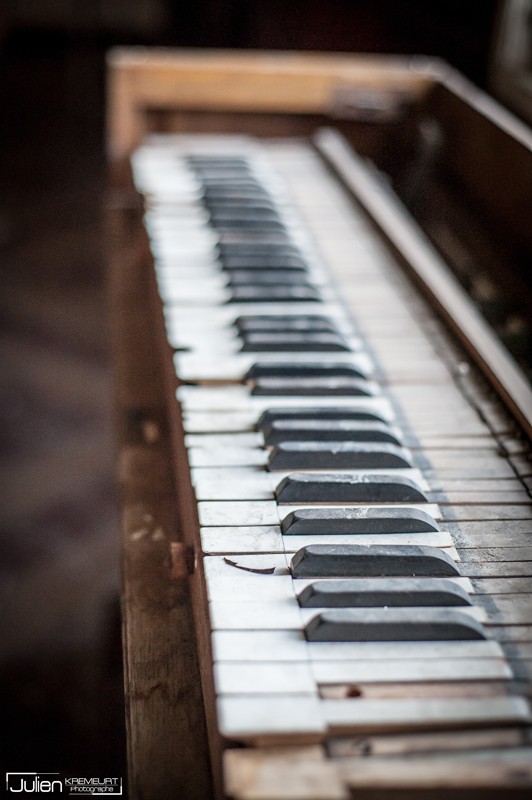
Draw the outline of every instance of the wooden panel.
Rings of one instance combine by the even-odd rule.
[[[311,53],[206,51],[172,50],[145,50],[141,48],[112,50],[107,60],[110,72],[108,130],[109,153],[112,159],[124,158],[142,138],[147,129],[146,111],[150,109],[185,110],[317,114],[332,112],[337,89],[354,86],[362,90],[397,90],[412,98],[418,97],[425,92],[441,69],[437,62],[422,62],[417,69],[410,59],[367,55],[332,55]]]

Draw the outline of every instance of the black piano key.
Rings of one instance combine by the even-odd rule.
[[[247,232],[278,232],[282,233],[285,229],[283,223],[277,219],[257,218],[255,219],[249,218],[245,221],[241,219],[226,217],[218,217],[214,220],[211,215],[210,220],[211,226],[221,233],[235,231],[246,233]]]
[[[264,430],[265,446],[271,446],[284,441],[350,441],[389,442],[400,446],[401,442],[395,433],[384,423],[347,420],[277,420]]]
[[[271,471],[280,470],[284,471],[319,470],[352,470],[359,469],[412,467],[405,452],[395,445],[387,443],[369,443],[324,441],[318,442],[291,442],[287,441],[274,446],[270,454],[267,467]]]
[[[203,203],[209,214],[215,216],[219,214],[225,214],[229,213],[232,215],[241,214],[245,216],[250,214],[257,215],[265,214],[268,216],[278,218],[278,215],[273,204],[266,198],[262,199],[258,198],[252,199],[248,199],[245,203],[219,199],[204,198]]]
[[[449,555],[434,547],[415,545],[374,545],[370,546],[358,545],[308,545],[295,553],[291,561],[291,571],[295,578],[342,577],[376,577],[391,576],[404,577],[415,576],[442,577],[459,576],[459,569]]]
[[[287,515],[281,522],[281,533],[288,535],[341,535],[415,533],[432,532],[438,531],[438,526],[434,519],[425,511],[411,508],[382,508],[367,506],[366,507],[330,508],[307,508],[299,509]]]
[[[298,596],[300,606],[306,608],[334,608],[349,607],[356,608],[389,607],[471,606],[471,601],[465,589],[449,580],[436,578],[353,578],[351,579],[327,580],[309,584]]]
[[[234,287],[231,291],[231,298],[229,302],[243,303],[241,302],[258,303],[285,302],[289,303],[296,302],[322,302],[320,294],[316,288],[308,284],[303,283],[293,286],[246,286]]]
[[[334,377],[348,376],[362,378],[366,377],[364,371],[354,364],[343,362],[273,362],[265,361],[253,364],[246,373],[245,380],[253,380],[258,378],[287,376],[296,377],[315,377],[328,375]]]
[[[281,481],[275,491],[276,500],[279,504],[322,503],[355,503],[359,502],[374,503],[398,503],[427,502],[426,496],[412,479],[402,476],[334,473],[330,474],[308,473],[292,473]]]
[[[190,153],[185,156],[186,162],[190,165],[198,168],[212,166],[219,166],[243,167],[249,169],[250,165],[247,158],[230,154],[202,153]]]
[[[229,187],[234,189],[260,191],[261,185],[249,172],[241,171],[234,171],[233,173],[218,171],[219,172],[209,174],[205,173],[201,174],[197,172],[196,175],[202,186],[203,192],[214,189],[223,189]]]
[[[276,331],[271,333],[265,332],[246,332],[241,336],[243,343],[241,348],[242,352],[348,352],[350,348],[338,334],[327,332],[286,332]],[[273,385],[269,387],[266,381],[277,380],[269,378],[258,378],[264,391],[254,392],[265,394],[280,394],[287,393],[276,389]],[[298,391],[297,394],[315,394],[318,392]],[[290,379],[284,379],[288,389]],[[364,394],[358,391],[354,394]],[[335,392],[343,394],[346,392]]]
[[[221,259],[222,269],[229,271],[252,270],[263,270],[280,271],[284,270],[298,272],[305,272],[307,269],[307,265],[304,259],[291,253],[277,253],[254,254],[249,254],[241,256],[226,256]]]
[[[268,429],[275,420],[287,419],[306,420],[328,420],[343,419],[376,421],[387,422],[378,410],[370,408],[354,408],[342,406],[292,406],[290,407],[275,407],[265,410],[260,416],[257,422],[256,429],[263,432]]]
[[[254,237],[239,237],[227,234],[219,239],[216,248],[222,261],[228,258],[238,257],[239,258],[247,257],[278,256],[300,256],[299,248],[294,245],[287,235],[282,236]]]
[[[259,184],[256,184],[252,187],[229,184],[223,181],[219,181],[218,184],[212,182],[202,187],[202,198],[204,202],[227,202],[244,203],[251,199],[263,200],[267,202],[271,202],[271,196],[267,189]]]
[[[266,252],[270,249],[282,248],[284,250],[291,246],[291,239],[286,231],[266,232],[248,230],[244,231],[233,231],[218,232],[218,250],[223,255],[229,248],[235,252],[240,248],[240,252],[249,252],[250,249],[256,252]],[[298,252],[294,247],[294,252]]]
[[[304,278],[301,271],[254,270],[239,270],[228,273],[227,278],[227,282],[229,286],[245,285],[261,285],[265,284],[270,285],[289,285],[300,284]]]
[[[478,621],[459,611],[446,609],[415,608],[407,609],[384,608],[382,609],[345,609],[325,611],[312,618],[305,627],[305,635],[308,641],[352,642],[357,641],[436,641],[459,640],[477,640],[486,638],[482,625]]]
[[[215,226],[226,226],[247,228],[251,226],[268,226],[272,225],[284,227],[284,226],[277,213],[266,209],[257,211],[250,209],[246,211],[234,210],[231,207],[222,209],[210,209],[209,218],[211,224]]]
[[[336,333],[336,327],[332,321],[326,317],[315,315],[243,315],[237,318],[234,323],[240,334],[262,332],[267,333],[292,331],[293,332],[327,332]]]
[[[374,393],[367,382],[358,378],[341,376],[337,377],[317,377],[259,377],[254,382],[251,391],[253,395],[284,396],[369,396]],[[314,337],[309,336],[309,351],[315,347]]]

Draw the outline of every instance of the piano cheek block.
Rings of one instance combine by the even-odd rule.
[[[360,578],[317,581],[309,584],[298,596],[299,605],[303,608],[339,608],[412,607],[420,607],[471,606],[471,601],[467,592],[460,586],[447,579],[431,578]]]
[[[294,535],[330,534],[345,535],[380,533],[414,533],[433,532],[438,530],[437,524],[430,515],[421,510],[408,508],[388,508],[361,507],[357,508],[305,509],[297,510],[287,515],[281,522],[281,530],[283,534]]]
[[[282,504],[317,503],[352,503],[356,502],[379,503],[418,503],[427,502],[427,497],[412,479],[403,476],[369,475],[316,474],[308,473],[293,473],[282,480],[277,487],[275,492],[277,503]]]
[[[397,468],[412,467],[405,452],[398,446],[386,443],[370,444],[354,442],[337,442],[333,441],[319,442],[306,442],[288,441],[279,444],[273,448],[269,456],[268,465],[268,470],[317,470],[322,469],[331,470],[346,469]]]
[[[454,640],[477,640],[486,638],[482,626],[475,620],[458,611],[443,609],[383,609],[373,610],[343,609],[322,612],[311,619],[305,629],[305,635],[308,641],[350,642],[357,641],[431,641]]]
[[[385,576],[408,577],[422,576],[433,577],[456,577],[460,574],[456,565],[449,555],[434,547],[409,545],[398,546],[328,545],[310,545],[300,549],[291,559],[291,570],[294,578],[334,577],[381,577]]]

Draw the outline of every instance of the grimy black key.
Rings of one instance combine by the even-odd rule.
[[[245,380],[252,380],[265,377],[321,377],[325,376],[336,377],[351,377],[366,378],[364,371],[356,365],[344,362],[312,362],[264,361],[257,362],[250,367],[245,376]]]
[[[223,269],[227,271],[242,270],[262,270],[277,271],[284,270],[289,271],[306,272],[308,268],[306,263],[302,257],[298,256],[291,252],[285,253],[286,254],[274,252],[259,254],[253,252],[246,255],[236,256],[225,255],[221,261]]]
[[[253,198],[247,198],[242,200],[238,200],[229,196],[221,197],[213,197],[209,195],[203,198],[204,206],[211,212],[215,213],[219,211],[229,211],[234,214],[238,212],[253,213],[259,213],[263,211],[277,215],[273,202],[266,196],[257,196]]]
[[[411,463],[403,450],[395,445],[386,443],[343,442],[327,441],[302,442],[286,441],[273,447],[268,460],[267,468],[272,471],[279,470],[285,471],[294,470],[343,470],[411,467]]]
[[[353,408],[346,406],[339,406],[335,407],[331,406],[291,406],[289,407],[275,407],[265,410],[258,419],[256,426],[257,430],[264,431],[268,429],[275,420],[287,419],[308,420],[346,419],[376,421],[386,421],[379,411],[371,408]]]
[[[293,271],[247,270],[229,272],[226,279],[229,286],[238,285],[261,285],[265,284],[270,285],[297,284],[301,284],[302,280],[301,273],[297,271]]]
[[[243,339],[242,352],[347,352],[350,348],[337,333],[321,332],[284,332],[280,331],[268,332],[246,332],[240,337]],[[283,392],[260,392],[263,393],[283,394]]]
[[[329,441],[389,442],[398,445],[402,444],[398,437],[385,423],[347,420],[326,420],[322,421],[312,420],[276,420],[263,432],[266,446],[274,445],[284,441],[318,441],[323,439]]]
[[[240,334],[262,332],[266,333],[283,332],[291,331],[295,333],[300,332],[326,332],[337,333],[336,327],[330,319],[326,317],[315,315],[290,315],[280,314],[278,315],[243,315],[238,317],[234,323]]]
[[[322,503],[355,503],[359,502],[376,503],[415,503],[428,501],[426,496],[412,479],[402,476],[362,474],[350,474],[334,473],[330,474],[308,473],[292,473],[281,481],[275,491],[276,500],[279,504]]]
[[[321,296],[316,288],[308,284],[301,283],[295,286],[273,286],[269,287],[259,286],[248,286],[234,287],[231,292],[231,299],[227,302],[246,303],[297,302],[322,302]]]
[[[420,533],[438,531],[438,525],[428,513],[422,510],[410,508],[363,506],[364,507],[328,508],[307,508],[299,509],[287,515],[281,522],[281,533],[289,535],[338,535]]]
[[[371,396],[373,391],[367,382],[358,378],[341,376],[335,377],[317,377],[271,377],[257,378],[253,385],[252,394],[256,395],[291,396]],[[313,336],[309,334],[309,350],[315,346]]]
[[[285,228],[284,224],[279,220],[262,217],[253,219],[252,217],[245,220],[238,218],[234,218],[218,215],[215,219],[211,214],[210,222],[212,227],[221,232],[231,231],[246,232],[283,232]]]
[[[354,608],[393,607],[426,607],[471,606],[471,600],[464,588],[447,579],[434,578],[352,578],[350,579],[326,580],[314,582],[306,586],[298,596],[299,606],[307,608],[333,608],[350,607]]]
[[[337,577],[367,577],[392,576],[403,577],[416,576],[439,577],[459,577],[458,567],[448,554],[435,547],[415,545],[307,545],[296,552],[291,561],[291,570],[294,578]]]
[[[281,238],[277,237],[260,237],[255,236],[253,240],[249,237],[237,237],[234,233],[232,236],[226,235],[220,238],[216,246],[216,248],[222,261],[227,258],[235,257],[260,256],[300,256],[299,248],[296,247],[286,235]]]
[[[229,225],[232,227],[237,227],[260,226],[264,225],[270,227],[273,222],[276,228],[278,226],[285,227],[275,211],[265,209],[254,211],[250,209],[246,212],[234,211],[229,207],[223,210],[219,209],[210,209],[210,223],[216,227]]]
[[[305,635],[308,641],[352,642],[357,641],[426,641],[477,640],[486,638],[482,625],[476,620],[459,610],[421,608],[401,609],[390,608],[386,609],[350,609],[328,610],[318,614],[309,621],[305,628]]]

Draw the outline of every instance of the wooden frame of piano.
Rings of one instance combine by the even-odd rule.
[[[178,531],[164,386],[152,355],[163,336],[147,323],[145,294],[149,290],[146,266],[151,259],[140,221],[140,209],[129,179],[127,157],[147,132],[240,131],[266,135],[308,134],[324,124],[333,124],[366,156],[389,157],[390,135],[406,131],[404,108],[409,122],[429,110],[445,121],[445,133],[454,146],[446,150],[445,165],[491,220],[496,213],[509,252],[520,259],[531,243],[527,217],[531,192],[526,165],[530,163],[530,135],[526,128],[443,63],[432,59],[313,54],[164,51],[135,48],[114,50],[109,54],[108,147],[113,186],[109,215],[112,311],[123,497],[124,655],[126,688],[130,797],[166,797],[174,786],[178,796],[199,800],[208,796],[210,758],[206,742],[192,613],[185,581],[174,580],[186,574],[186,517]],[[524,422],[527,397],[521,398],[514,409]],[[479,160],[481,149],[493,155],[488,171]],[[183,493],[191,492],[187,476],[177,475]],[[508,191],[501,197],[499,186],[503,170]],[[209,639],[198,616],[200,641]],[[214,783],[219,787],[220,769],[213,763]],[[464,126],[475,126],[476,136],[464,135]],[[169,538],[174,555],[172,574],[168,551]]]

